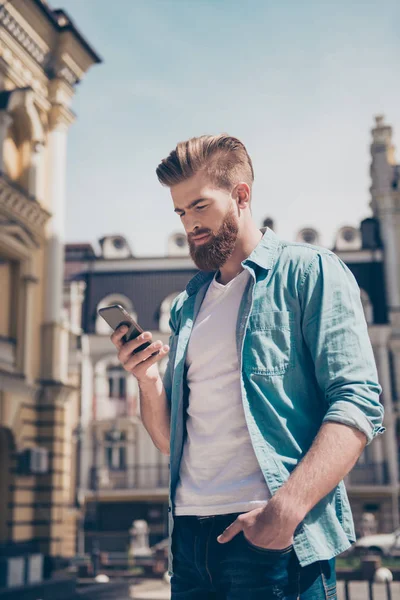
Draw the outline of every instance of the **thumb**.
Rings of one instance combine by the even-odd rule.
[[[237,518],[233,523],[226,528],[222,534],[217,537],[217,541],[220,543],[224,543],[228,542],[234,537],[241,531],[242,531],[243,527],[241,523]]]

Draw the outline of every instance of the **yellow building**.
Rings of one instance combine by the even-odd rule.
[[[66,145],[69,126],[75,121],[71,107],[75,86],[93,64],[101,60],[62,10],[54,11],[42,0],[14,0],[0,6],[0,416],[0,548],[19,545],[52,556],[74,554],[76,533],[74,505],[75,473],[71,432],[78,421],[79,401],[79,371],[76,367],[78,335],[63,316],[63,282]]]

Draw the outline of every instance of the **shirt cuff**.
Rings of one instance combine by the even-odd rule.
[[[337,401],[332,404],[324,417],[323,422],[338,422],[350,426],[359,430],[364,433],[367,439],[367,445],[369,445],[375,437],[377,435],[385,432],[386,428],[380,425],[374,426],[362,410],[350,402],[346,401]]]

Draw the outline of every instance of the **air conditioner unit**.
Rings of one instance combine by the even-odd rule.
[[[132,253],[129,245],[127,241],[123,236],[119,235],[115,235],[113,236],[107,236],[100,239],[99,241],[102,251],[102,258],[107,259],[119,259],[128,258],[132,257]]]
[[[301,242],[310,244],[315,245],[320,245],[320,238],[319,234],[315,229],[311,228],[303,228],[303,229],[299,231],[296,237],[296,242]]]
[[[48,473],[49,467],[49,457],[47,448],[41,447],[37,447],[33,448],[28,448],[23,450],[19,455],[19,470],[20,474],[30,475],[33,474],[44,474]]]
[[[354,250],[361,250],[362,246],[362,240],[361,231],[351,226],[344,226],[338,230],[336,237],[335,244],[335,250],[339,251]]]
[[[189,252],[188,243],[186,235],[182,233],[174,233],[169,237],[168,244],[168,256],[188,256]]]

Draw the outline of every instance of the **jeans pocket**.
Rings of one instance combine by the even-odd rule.
[[[272,549],[260,547],[250,542],[246,537],[242,531],[242,536],[247,546],[252,550],[259,553],[266,555],[274,556],[274,555],[278,556],[282,556],[290,553],[293,549],[293,544],[283,549]]]

